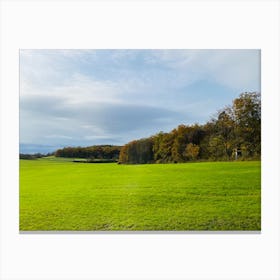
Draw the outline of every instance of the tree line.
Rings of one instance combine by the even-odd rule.
[[[97,159],[118,160],[121,148],[121,146],[107,145],[93,145],[95,146],[83,147],[65,147],[56,151],[54,155],[57,157],[80,158],[95,159]]]
[[[119,158],[119,163],[128,163],[132,164],[145,163],[175,163],[200,160],[222,160],[245,159],[260,159],[261,153],[261,97],[260,93],[254,92],[246,92],[241,94],[238,98],[234,99],[231,105],[227,106],[220,110],[205,124],[184,125],[182,124],[168,133],[160,132],[150,137],[132,141],[126,144],[121,148]]]
[[[20,153],[20,154],[19,158],[21,159],[34,160],[40,158],[49,156],[54,155],[54,153],[50,153],[44,154],[40,153],[26,154]]]

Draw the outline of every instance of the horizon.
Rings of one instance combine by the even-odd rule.
[[[260,92],[260,50],[148,50],[20,50],[20,153],[49,153],[66,146],[123,145],[131,140],[148,137],[161,131],[168,132],[181,124],[189,125],[206,123],[217,111],[228,105],[243,92]]]

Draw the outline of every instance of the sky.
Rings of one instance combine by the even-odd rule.
[[[33,50],[21,49],[20,54],[20,153],[52,152],[61,147],[70,146],[86,146],[103,144],[122,145],[132,140],[148,137],[161,131],[168,132],[180,124],[206,123],[217,111],[228,105],[243,92],[260,91],[260,58],[260,50],[186,50],[182,49],[170,50],[143,50],[139,49],[129,50]]]

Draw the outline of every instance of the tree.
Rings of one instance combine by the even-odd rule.
[[[235,143],[234,138],[235,140],[234,130],[235,124],[234,126],[234,121],[233,117],[232,110],[229,106],[225,108],[219,112],[218,117],[215,124],[216,131],[215,132],[216,136],[219,137],[219,143],[222,145],[221,149],[223,149],[223,157],[227,157],[227,159],[230,159],[232,155],[233,151],[235,147]]]
[[[240,148],[243,147],[243,150],[247,152],[249,157],[256,156],[260,156],[261,150],[261,97],[260,93],[253,92],[248,94],[247,92],[242,94],[238,98],[233,101],[233,112],[235,124],[236,147]]]
[[[154,157],[153,150],[153,138],[151,137],[149,138],[145,138],[138,140],[134,140],[123,146],[120,152],[119,162],[121,163],[140,164],[153,162]]]
[[[186,157],[190,160],[196,160],[199,154],[199,151],[200,149],[198,145],[192,143],[188,143],[186,147],[185,152]]]
[[[214,160],[223,159],[224,157],[224,141],[222,137],[222,136],[211,135],[209,139],[209,146],[210,158]]]
[[[160,133],[155,136],[154,139],[153,151],[154,155],[154,160],[159,163],[164,163],[171,162],[173,161],[172,154],[172,149],[175,135],[173,129],[173,132],[167,133]]]
[[[127,163],[128,161],[128,144],[127,144],[123,146],[120,151],[119,159],[119,163]]]
[[[185,160],[185,156],[184,152],[188,141],[187,127],[184,125],[180,125],[170,133],[174,134],[173,135],[173,142],[171,152],[172,161],[177,162],[184,162]]]

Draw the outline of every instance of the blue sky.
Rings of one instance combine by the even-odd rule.
[[[240,93],[247,91],[260,91],[260,50],[255,50],[20,50],[20,152],[48,152],[64,146],[84,146],[100,144],[112,144],[121,145],[131,140],[150,136],[160,131],[169,131],[181,124],[205,123],[216,111],[231,103]]]

